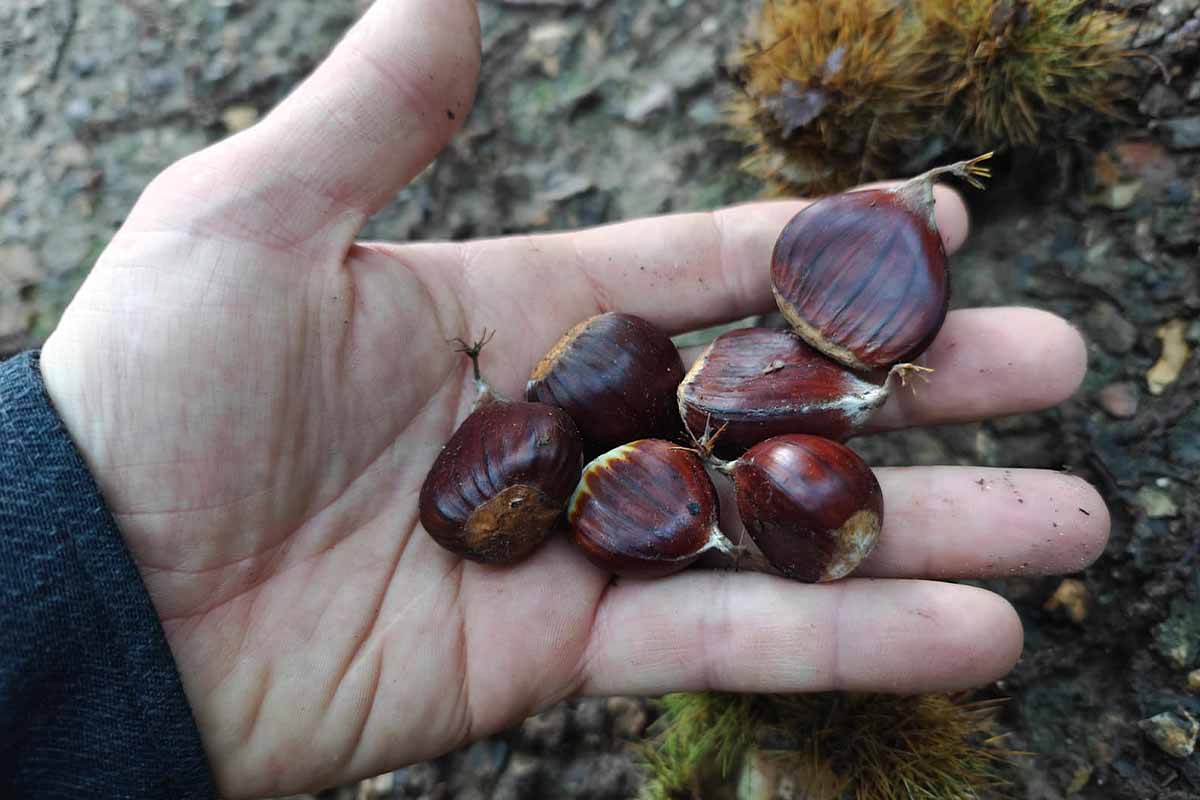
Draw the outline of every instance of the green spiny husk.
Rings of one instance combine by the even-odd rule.
[[[733,800],[747,797],[748,773],[768,771],[785,778],[806,800],[974,800],[997,794],[1004,784],[996,772],[1000,762],[1014,754],[994,732],[997,701],[969,702],[961,695],[902,696],[869,694],[748,695],[702,693],[670,695],[662,699],[663,713],[644,752],[651,776],[642,800]]]

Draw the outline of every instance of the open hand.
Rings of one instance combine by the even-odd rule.
[[[416,500],[425,472],[474,399],[469,364],[445,343],[490,328],[500,332],[482,361],[493,385],[516,396],[534,363],[565,329],[596,312],[613,309],[642,315],[674,333],[771,308],[767,265],[773,240],[801,202],[781,202],[637,221],[582,232],[462,243],[355,243],[363,223],[431,160],[469,112],[479,61],[477,11],[468,0],[379,0],[315,74],[258,125],[173,165],[151,184],[92,272],[43,351],[47,388],[98,480],[162,620],[221,790],[233,798],[318,788],[445,752],[576,693],[654,693],[692,689],[799,691],[846,689],[911,692],[976,686],[1005,674],[1021,652],[1022,630],[1013,609],[994,593],[931,579],[1080,570],[1100,553],[1109,525],[1103,503],[1083,481],[1053,472],[942,468],[880,469],[888,515],[880,546],[852,580],[808,586],[765,575],[693,571],[655,582],[612,581],[558,536],[515,569],[490,568],[460,561],[433,543],[418,524]],[[1078,334],[1060,319],[1034,310],[1008,308],[954,312],[925,358],[936,383],[917,395],[898,393],[877,419],[884,428],[974,419],[1047,407],[1069,396],[1083,375],[1086,354]],[[938,190],[937,216],[949,249],[966,236],[965,209],[953,191]]]

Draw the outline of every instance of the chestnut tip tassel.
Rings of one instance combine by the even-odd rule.
[[[665,440],[644,439],[619,446],[588,463],[567,508],[572,540],[593,563],[620,576],[646,578],[666,576],[686,568],[703,553],[714,549],[729,553],[733,547],[718,528],[719,511],[717,493],[699,456],[693,451]]]
[[[798,335],[822,353],[851,368],[865,371],[914,360],[929,346],[943,324],[950,300],[946,253],[934,216],[933,180],[942,174],[955,174],[980,189],[991,171],[979,164],[993,155],[988,153],[973,159],[935,168],[892,189],[863,189],[821,198],[796,214],[785,226],[774,247],[771,264],[772,291],[781,312]]]
[[[748,533],[770,564],[787,577],[806,582],[831,582],[850,574],[869,554],[878,540],[883,520],[883,500],[881,488],[870,467],[849,448],[827,439],[805,435],[788,435],[772,438],[750,448],[740,459],[717,467],[733,479],[739,513]]]

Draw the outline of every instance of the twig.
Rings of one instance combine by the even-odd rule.
[[[61,69],[67,51],[76,29],[78,18],[78,0],[65,0],[67,15],[65,28],[61,34],[55,52],[55,56],[48,74],[48,79],[52,82],[56,80]]]

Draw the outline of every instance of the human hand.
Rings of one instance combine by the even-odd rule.
[[[257,126],[173,165],[152,183],[97,264],[42,352],[46,387],[96,476],[159,613],[222,793],[234,797],[289,793],[388,770],[498,730],[571,694],[646,693],[705,688],[749,691],[946,690],[983,684],[1008,671],[1021,650],[1020,622],[1004,599],[979,589],[924,579],[1077,571],[1102,551],[1108,524],[1103,503],[1086,483],[1058,473],[944,468],[880,469],[888,516],[879,547],[853,579],[815,587],[764,575],[692,571],[655,582],[611,581],[558,536],[514,569],[464,563],[434,544],[418,525],[416,500],[425,472],[474,399],[469,365],[445,341],[489,328],[500,331],[483,364],[494,386],[516,396],[533,364],[566,328],[595,312],[612,308],[645,316],[673,333],[771,308],[767,265],[774,237],[801,204],[782,202],[638,221],[576,233],[460,243],[354,243],[361,225],[434,157],[469,110],[478,66],[478,21],[468,0],[380,0],[315,74]],[[1046,407],[1071,394],[1086,360],[1079,336],[1058,318],[1028,309],[954,312],[923,361],[936,368],[935,385],[915,396],[899,393],[878,417],[881,428],[973,419]],[[939,189],[936,214],[950,249],[966,236],[966,212],[954,192]],[[1020,493],[981,491],[980,477]]]

